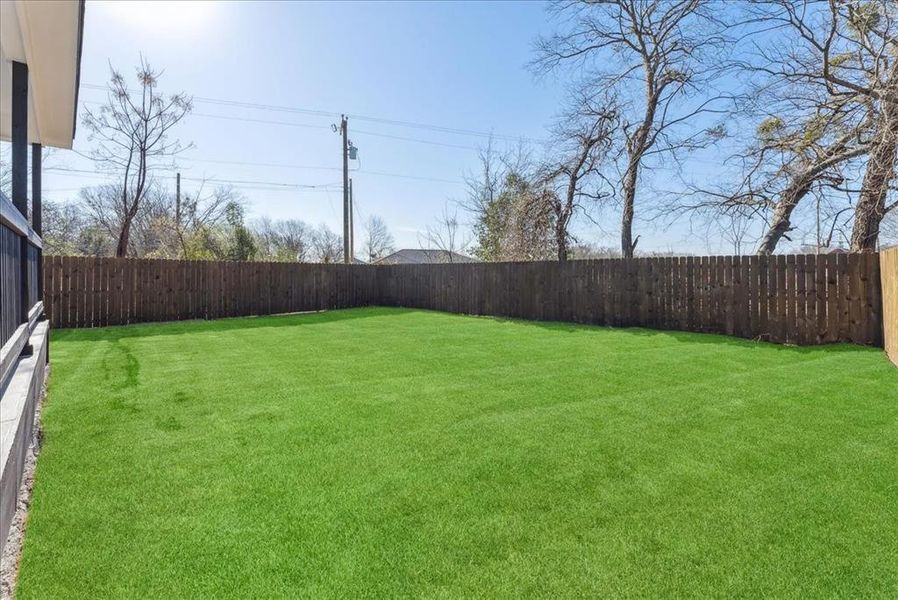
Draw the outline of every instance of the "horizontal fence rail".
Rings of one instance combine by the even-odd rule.
[[[154,321],[256,315],[373,305],[415,307],[461,313],[717,333],[788,343],[815,344],[845,341],[873,345],[883,344],[882,295],[879,254],[834,254],[830,255],[744,256],[611,259],[558,262],[393,265],[389,266],[219,262],[66,257],[44,258],[44,300],[52,327],[86,327]]]

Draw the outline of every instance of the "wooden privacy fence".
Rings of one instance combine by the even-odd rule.
[[[53,327],[81,327],[168,320],[266,314],[371,305],[418,307],[460,313],[718,333],[787,343],[814,344],[844,341],[875,345],[883,344],[882,303],[879,254],[747,256],[615,259],[557,262],[400,265],[318,265],[287,263],[251,263],[56,257],[45,259],[45,302]]]
[[[373,269],[359,269],[352,265],[245,262],[186,261],[153,259],[131,259],[51,256],[44,260],[44,296],[51,327],[60,328],[117,325],[144,322],[215,318],[271,314],[364,306],[370,303],[370,291],[374,288]]]
[[[893,363],[898,367],[898,246],[881,252],[881,275],[882,283],[884,346],[887,354]]]
[[[640,326],[663,329],[722,333],[741,337],[800,344],[815,344],[844,341],[881,346],[882,334],[879,258],[877,254],[838,254],[824,255],[682,257],[570,261],[564,265],[552,262],[437,265],[395,265],[378,267],[379,303],[467,313],[544,320],[556,320],[616,326]]]

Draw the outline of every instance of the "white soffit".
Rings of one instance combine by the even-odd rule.
[[[9,141],[11,136],[11,97],[12,61],[23,62],[29,66],[28,141],[54,147],[71,148],[73,142],[77,105],[80,59],[80,50],[83,22],[83,0],[0,0],[0,140]]]

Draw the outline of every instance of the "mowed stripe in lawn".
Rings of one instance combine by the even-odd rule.
[[[789,348],[717,336],[498,320],[410,310],[371,308],[318,314],[54,332],[50,397],[44,415],[46,442],[40,459],[17,597],[397,596],[752,595],[891,595],[898,590],[898,487],[898,374],[876,349],[847,346]]]

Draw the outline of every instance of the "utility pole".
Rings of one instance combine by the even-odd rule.
[[[353,182],[351,178],[349,180],[349,223],[350,255],[350,262],[354,262],[354,225],[353,218],[354,214],[353,195]]]
[[[341,126],[343,161],[343,178],[344,224],[343,231],[344,253],[344,263],[349,264],[351,261],[351,255],[350,207],[349,174],[348,176],[349,162],[348,121],[346,115],[341,115]]]
[[[339,127],[335,124],[332,125],[333,132],[341,134],[342,140],[343,178],[343,231],[344,263],[349,264],[354,260],[353,247],[351,184],[349,177],[349,160],[357,160],[357,149],[348,138],[348,117],[343,113]]]

